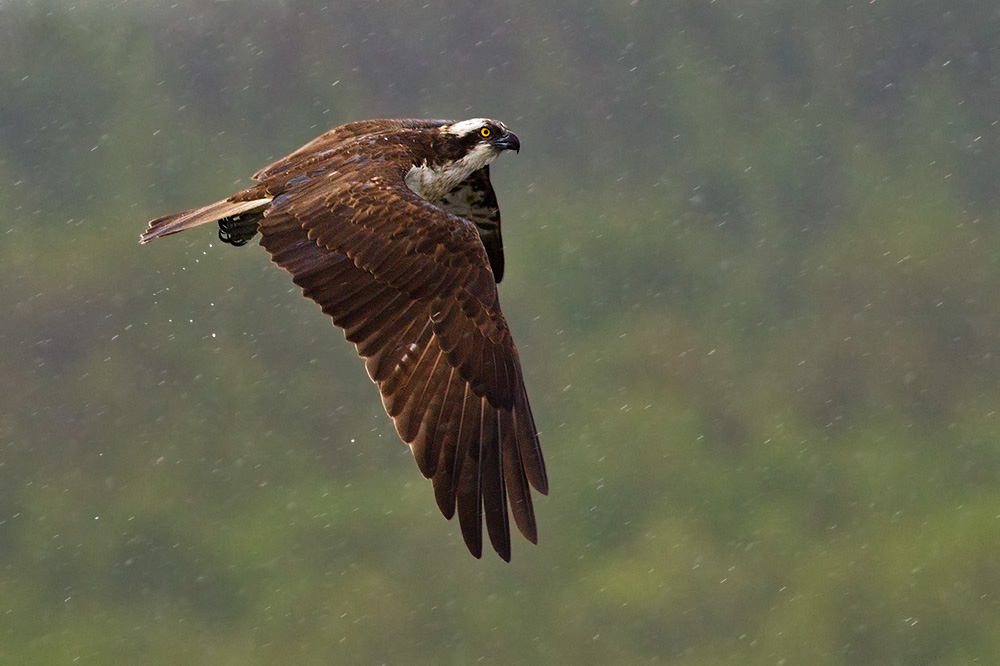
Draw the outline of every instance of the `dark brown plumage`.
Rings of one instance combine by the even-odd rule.
[[[499,305],[496,286],[504,271],[499,209],[489,178],[489,162],[505,149],[519,149],[518,139],[496,120],[476,119],[458,122],[426,120],[369,120],[336,127],[254,175],[259,184],[212,205],[153,220],[139,242],[217,221],[221,240],[240,246],[257,234],[274,262],[289,272],[307,297],[317,302],[359,351],[402,440],[409,444],[421,472],[433,481],[434,495],[443,514],[450,519],[457,510],[464,540],[474,556],[481,557],[483,516],[492,545],[504,561],[510,558],[508,506],[518,528],[529,541],[538,542],[530,488],[547,493],[546,473],[516,349]]]

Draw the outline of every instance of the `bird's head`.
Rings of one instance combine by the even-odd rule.
[[[453,123],[441,127],[442,135],[452,142],[464,148],[466,153],[480,152],[491,155],[491,159],[503,151],[512,149],[519,153],[520,143],[518,137],[513,133],[500,121],[483,118],[475,118]]]
[[[504,150],[520,150],[520,140],[502,123],[493,119],[475,118],[457,122],[445,123],[429,130],[433,134],[430,142],[418,144],[423,148],[414,157],[414,165],[406,175],[407,187],[429,201],[437,201],[474,173],[487,166]]]

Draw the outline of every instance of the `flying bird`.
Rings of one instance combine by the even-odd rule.
[[[508,508],[519,530],[532,544],[538,541],[530,487],[546,495],[547,477],[517,351],[499,305],[497,286],[505,272],[499,208],[489,175],[489,164],[504,150],[520,151],[519,139],[501,121],[478,118],[458,122],[438,120],[366,120],[334,128],[252,176],[256,184],[216,203],[152,220],[139,243],[205,224],[218,222],[220,240],[239,247],[257,235],[274,263],[288,271],[305,296],[317,303],[357,348],[402,441],[409,445],[422,475],[432,480],[436,502],[446,519],[457,513],[464,541],[474,557],[481,557],[483,520],[495,551],[508,562],[511,554]]]

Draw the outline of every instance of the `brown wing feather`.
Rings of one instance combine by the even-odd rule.
[[[338,150],[348,140],[360,137],[374,137],[381,134],[397,132],[404,129],[430,128],[447,124],[452,121],[442,120],[404,119],[388,121],[375,119],[358,121],[346,124],[328,131],[312,140],[291,154],[265,167],[254,174],[253,179],[259,182],[277,178],[291,171],[300,171],[310,165],[322,162],[334,151]]]
[[[547,482],[535,427],[524,388],[518,356],[500,308],[489,258],[475,226],[422,200],[403,185],[403,174],[353,161],[349,179],[338,169],[354,156],[334,145],[352,137],[333,134],[318,138],[310,151],[295,154],[257,174],[274,200],[261,223],[262,243],[276,263],[289,271],[306,296],[316,301],[358,348],[402,439],[410,445],[421,472],[432,480],[436,499],[443,514],[450,519],[457,507],[463,537],[474,556],[481,556],[483,515],[493,547],[505,561],[510,557],[508,502],[518,528],[532,543],[538,540],[528,484],[546,494]],[[322,159],[314,159],[318,152],[330,150]]]

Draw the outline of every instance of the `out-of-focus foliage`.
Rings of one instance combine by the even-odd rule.
[[[1000,14],[993,3],[942,0],[848,3],[810,1],[432,2],[51,2],[0,3],[0,503],[0,662],[7,664],[535,663],[540,664],[990,664],[1000,652],[1000,288]],[[467,117],[501,117],[519,134],[525,149],[493,169],[507,229],[508,275],[500,292],[518,341],[552,476],[552,496],[539,501],[541,544],[517,544],[513,564],[469,558],[454,523],[445,523],[351,348],[258,248],[222,248],[208,229],[138,247],[137,236],[147,219],[229,194],[258,168],[336,124],[369,116]]]

